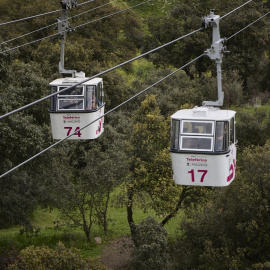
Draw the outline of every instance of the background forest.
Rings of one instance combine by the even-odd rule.
[[[212,8],[221,18],[220,25],[221,37],[228,37],[226,45],[230,53],[223,57],[223,87],[225,91],[224,108],[230,107],[237,111],[237,135],[238,141],[237,174],[233,183],[225,188],[213,188],[177,186],[173,182],[169,149],[170,141],[170,115],[182,108],[191,108],[205,100],[216,100],[216,64],[206,57],[201,58],[105,117],[105,134],[93,141],[65,141],[0,179],[0,269],[33,269],[107,269],[96,257],[102,253],[101,248],[92,241],[98,235],[106,243],[120,236],[128,235],[132,240],[131,259],[123,269],[270,269],[270,143],[269,139],[270,129],[270,45],[270,29],[269,16],[261,17],[269,12],[270,1],[253,1],[238,9],[247,1],[239,0],[222,1],[210,0],[152,0],[145,3],[141,0],[120,0],[116,1],[98,0],[87,1],[68,11],[70,25],[76,29],[67,35],[65,54],[65,68],[84,72],[90,77],[196,30],[201,28],[201,20]],[[61,6],[57,0],[0,0],[0,116],[48,95],[50,82],[59,77],[60,41],[55,29],[56,19],[60,17]],[[153,84],[200,55],[211,46],[212,29],[205,29],[103,75],[106,106],[106,112]],[[49,99],[0,120],[1,175],[53,144],[49,113]],[[55,216],[49,229],[42,227],[40,220],[53,212]],[[123,228],[118,223],[121,212],[125,220]],[[32,16],[33,18],[8,24],[4,23]],[[46,263],[48,268],[37,268]],[[49,13],[38,17],[33,15]],[[90,22],[82,27],[75,27]],[[118,12],[133,7],[123,12]]]

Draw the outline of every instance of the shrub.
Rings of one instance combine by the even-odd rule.
[[[136,247],[132,253],[131,258],[131,264],[134,269],[144,269],[151,270],[149,269],[162,270],[167,269],[168,264],[167,247],[166,231],[153,217],[149,217],[136,226],[136,234],[134,240]]]
[[[190,214],[190,218],[185,218],[181,223],[181,230],[179,235],[171,245],[171,254],[174,265],[173,269],[181,270],[192,269],[250,269],[259,270],[270,269],[270,253],[269,249],[270,235],[270,220],[269,209],[270,187],[270,140],[263,147],[259,146],[244,149],[242,154],[243,158],[238,162],[238,170],[236,178],[232,184],[225,188],[215,189],[208,203]]]
[[[83,259],[78,250],[74,248],[67,249],[61,242],[59,242],[54,250],[46,246],[40,246],[38,247],[30,246],[20,252],[19,259],[15,264],[9,265],[8,270],[22,270],[26,269],[31,270],[50,270],[48,269],[57,270],[68,270],[81,269],[102,270],[106,270],[106,267],[101,266],[99,259],[93,258]]]

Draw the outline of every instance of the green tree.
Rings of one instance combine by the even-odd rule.
[[[133,219],[133,206],[137,203],[145,209],[153,209],[160,214],[165,214],[165,218],[160,224],[165,225],[170,219],[176,215],[179,210],[183,205],[185,200],[196,193],[203,197],[206,190],[190,187],[176,186],[172,179],[171,160],[168,149],[170,141],[169,128],[169,122],[160,114],[160,110],[157,104],[155,95],[151,95],[146,98],[138,109],[134,113],[131,118],[128,139],[126,142],[126,150],[129,157],[129,174],[126,182],[127,190],[127,214],[132,236],[135,237],[136,233],[136,225]]]
[[[251,145],[258,145],[263,146],[269,137],[270,119],[270,114],[262,108],[255,108],[254,112],[244,111],[239,110],[237,114],[237,122],[236,129],[238,140],[239,146],[239,150],[242,151],[244,147]]]
[[[43,203],[48,196],[44,191],[48,181],[46,177],[47,173],[44,169],[48,164],[48,153],[27,164],[23,167],[5,176],[0,182],[0,221],[1,227],[6,227],[17,224],[25,225],[29,225],[31,214],[39,203]],[[49,127],[48,103],[44,102],[41,106],[36,106],[24,111],[5,118],[1,121],[0,134],[1,163],[0,172],[2,174],[39,152],[50,144],[51,140],[50,128]],[[42,78],[36,65],[25,64],[19,61],[14,61],[7,70],[9,78],[14,78],[9,80],[0,86],[0,92],[2,97],[0,107],[0,113],[5,113],[18,108],[46,94],[47,90],[47,82]]]
[[[103,228],[105,233],[107,233],[109,220],[108,213],[108,208],[110,200],[111,192],[121,183],[122,179],[126,172],[125,154],[121,151],[124,142],[120,139],[121,135],[115,131],[115,129],[107,125],[105,133],[99,139],[99,143],[97,140],[85,142],[70,142],[63,147],[68,147],[67,157],[61,162],[57,163],[65,175],[65,177],[53,179],[53,183],[55,198],[54,205],[60,209],[64,216],[68,217],[72,225],[79,227],[83,230],[88,241],[91,241],[91,232],[93,224],[98,224]]]
[[[137,232],[134,241],[136,242],[136,246],[132,253],[131,258],[131,264],[134,269],[158,269],[162,270],[167,269],[168,265],[167,242],[167,233],[165,229],[152,217],[148,217],[148,218],[144,220],[137,225]]]
[[[196,269],[200,268],[207,269],[265,269],[258,267],[269,264],[270,259],[270,255],[268,247],[270,235],[269,218],[269,198],[270,192],[269,171],[270,143],[268,140],[265,145],[245,149],[243,157],[238,163],[240,170],[234,182],[226,188],[218,189],[214,192],[214,195],[206,206],[193,214],[192,219],[184,221],[181,225],[181,235],[172,247],[172,255],[175,261],[175,269],[187,269],[191,268]]]
[[[260,87],[260,91],[266,91],[265,87],[268,86],[268,79],[262,70],[269,70],[268,48],[267,44],[269,38],[261,29],[268,31],[269,27],[268,21],[263,19],[253,25],[233,38],[229,39],[226,45],[231,52],[231,54],[223,58],[223,69],[230,72],[237,71],[240,76],[246,91],[252,94],[252,91],[259,91],[254,87],[255,83],[259,81]],[[145,40],[144,51],[168,42],[200,28],[201,26],[201,18],[209,14],[210,9],[215,9],[215,13],[222,17],[234,9],[242,5],[241,1],[225,2],[219,2],[211,0],[207,1],[189,1],[183,0],[176,5],[171,11],[166,18],[150,17],[148,21],[149,33]],[[196,57],[202,54],[206,49],[210,48],[212,39],[212,30],[209,28],[192,35],[150,55],[150,59],[156,64],[161,66],[166,65],[172,65],[177,68],[185,64]],[[230,37],[267,12],[267,9],[261,1],[253,2],[221,19],[220,24],[221,38]],[[208,58],[202,58],[195,62],[194,68],[188,66],[184,69],[187,75],[192,79],[198,76],[200,77],[205,71],[211,71],[213,77],[216,73],[215,65]]]

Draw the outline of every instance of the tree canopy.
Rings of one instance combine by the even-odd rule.
[[[251,147],[244,150],[243,155],[238,163],[239,171],[236,180],[229,187],[216,190],[210,200],[204,208],[194,212],[191,219],[185,219],[181,225],[182,234],[178,241],[173,245],[175,265],[175,269],[201,268],[208,269],[218,269],[222,267],[229,269],[241,269],[253,267],[252,269],[262,269],[261,266],[269,264],[270,254],[268,249],[270,228],[269,227],[269,195],[270,190],[269,179],[269,164],[270,144],[268,140],[264,146]]]
[[[223,88],[226,93],[223,108],[233,105],[237,111],[238,159],[238,174],[232,185],[223,189],[217,189],[176,186],[172,178],[171,161],[168,149],[170,141],[170,115],[179,109],[200,106],[203,100],[215,100],[217,91],[215,63],[204,57],[151,88],[147,95],[141,95],[105,118],[105,133],[95,141],[65,141],[0,180],[0,229],[16,225],[30,226],[36,207],[56,207],[76,225],[83,229],[87,239],[91,240],[91,226],[95,223],[107,231],[109,222],[107,212],[111,194],[117,188],[124,192],[117,198],[120,206],[125,206],[132,235],[138,249],[134,256],[148,258],[148,250],[136,237],[144,237],[145,229],[153,224],[163,239],[153,238],[143,239],[151,250],[157,244],[163,247],[171,244],[171,261],[176,269],[217,269],[221,268],[242,269],[250,267],[261,269],[269,265],[269,154],[270,148],[269,137],[270,123],[269,112],[259,109],[247,111],[238,109],[258,97],[264,105],[269,103],[269,30],[270,26],[267,16],[252,24],[269,11],[269,1],[253,1],[236,11],[229,13],[244,3],[240,0],[228,1],[189,1],[185,0],[153,1],[125,12],[119,12],[125,8],[143,2],[138,0],[119,1],[112,3],[108,0],[93,1],[68,11],[71,27],[77,28],[67,35],[65,53],[65,68],[86,72],[86,76],[92,76],[200,28],[202,19],[212,9],[222,17],[220,23],[221,38],[228,38],[226,46],[231,53],[223,57]],[[0,111],[2,115],[50,94],[48,83],[59,77],[60,43],[54,20],[60,16],[62,6],[55,0],[42,1],[0,0]],[[104,83],[106,110],[114,108],[140,91],[152,85],[210,48],[212,38],[211,29],[205,29],[102,76]],[[5,172],[54,143],[51,134],[49,111],[49,99],[0,121],[1,174]],[[179,238],[168,244],[162,226],[175,216],[181,208],[188,218],[181,223]],[[139,225],[134,222],[134,206],[152,210],[165,218],[159,223],[149,219]],[[52,11],[57,12],[4,25],[3,23]],[[157,251],[166,262],[170,259],[162,253],[162,248]],[[42,31],[35,31],[45,26],[50,26]],[[4,50],[15,49],[4,54]]]

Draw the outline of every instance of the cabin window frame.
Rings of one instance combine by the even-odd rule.
[[[56,95],[55,95],[51,97],[50,100],[50,110],[52,111],[56,111],[57,105],[58,104]],[[57,86],[51,86],[51,94],[53,94],[57,92]]]
[[[171,149],[178,150],[179,150],[179,146],[180,146],[179,142],[180,136],[180,120],[176,119],[172,119],[171,122]]]
[[[62,98],[67,97],[79,97],[83,98],[84,96],[84,92],[85,90],[83,85],[79,85],[74,87],[71,86],[73,85],[69,85],[65,86],[61,85],[62,86],[58,86],[58,92],[61,91],[66,88],[71,88],[63,92],[58,94],[58,97]],[[80,94],[71,94],[78,89],[81,89],[82,91],[82,93]],[[68,91],[71,93],[65,94],[65,92],[66,92]],[[75,90],[74,89],[75,87]]]
[[[57,111],[62,111],[60,112],[67,111],[84,111],[85,109],[85,105],[84,96],[85,90],[83,85],[72,87],[72,85],[58,85],[57,88],[57,92],[61,91],[66,88],[70,88],[62,93],[58,93],[57,96]],[[64,101],[69,102],[71,103],[65,106],[67,106],[73,104],[75,104],[77,100],[78,102],[78,104],[83,104],[78,107],[80,108],[76,108],[76,104],[75,106],[71,106],[67,108],[62,107],[60,103]],[[78,89],[80,89],[80,93],[76,92],[73,95],[72,92],[77,91],[78,91]],[[68,90],[68,94],[64,93]]]
[[[215,140],[215,152],[223,152],[228,150],[231,143],[230,140],[230,121],[228,120],[224,120],[222,121],[216,121],[216,125]],[[220,124],[223,123],[222,130],[219,127],[218,129],[218,124]]]
[[[179,146],[179,150],[186,151],[212,152],[213,150],[213,141],[214,135],[215,121],[213,120],[208,121],[206,120],[194,120],[184,119],[182,120],[181,121],[181,131],[179,135],[180,139],[179,141],[180,145]],[[191,139],[190,142],[194,139],[195,143],[198,147],[185,147],[185,142],[183,141],[187,139]],[[203,148],[199,145],[203,145],[205,144],[204,140],[210,140],[210,144],[209,147],[205,147]],[[186,127],[186,125],[187,124],[190,126]],[[201,127],[202,128],[204,129],[200,131]],[[192,146],[192,143],[189,145]],[[208,126],[206,125],[210,125],[210,127]]]
[[[206,152],[204,151],[211,152],[213,151],[213,137],[207,136],[187,136],[183,135],[181,136],[180,145],[180,150],[195,151],[199,151]],[[193,140],[196,142],[189,145],[199,146],[197,147],[184,147],[183,144],[184,139],[188,139],[192,140],[190,142]],[[205,145],[204,140],[210,140],[210,147],[205,147],[199,145]]]
[[[85,110],[88,111],[93,111],[97,110],[100,106],[99,107],[98,94],[98,90],[97,85],[87,85],[86,88],[86,96],[85,94],[86,101]],[[89,89],[92,88],[94,89]],[[95,95],[95,99],[94,97]]]
[[[185,119],[181,121],[181,134],[187,135],[191,135],[208,136],[213,136],[214,132],[214,127],[215,121],[211,120],[210,121],[204,120],[191,120]],[[198,125],[196,125],[194,124],[198,123],[199,124],[211,124],[211,132],[192,132],[188,132],[184,131],[185,127],[185,123],[190,123],[192,127],[193,130],[195,126],[195,128],[198,128],[198,131],[199,131]],[[202,126],[203,125],[199,125],[200,126]]]
[[[58,98],[58,111],[84,111],[84,99],[73,98],[73,99]],[[72,104],[76,104],[75,100],[76,101],[80,101],[78,103],[79,105],[81,101],[82,102],[82,106],[79,106],[82,108],[75,108],[71,106],[72,107],[67,108],[67,109],[62,107],[61,109],[60,106],[60,102],[62,101],[66,101],[70,102],[70,106]]]

